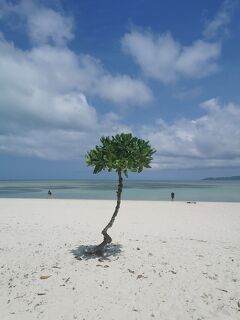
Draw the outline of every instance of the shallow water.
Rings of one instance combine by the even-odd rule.
[[[240,202],[240,181],[182,181],[177,180],[173,181],[153,180],[126,180],[124,180],[124,186],[122,198],[128,200],[169,200],[171,192],[175,192],[175,200],[180,201],[205,201]],[[0,181],[0,198],[47,198],[47,193],[50,188],[54,198],[61,199],[115,199],[116,195],[117,181],[107,180],[59,180],[25,181]]]

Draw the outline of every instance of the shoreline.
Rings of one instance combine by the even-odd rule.
[[[173,200],[175,201],[167,200],[160,200],[162,199],[156,200],[139,200],[123,199],[122,198],[121,203],[126,202],[134,202],[139,203],[137,202],[157,203],[174,203],[199,204],[233,204],[240,205],[240,201],[212,201],[192,200]],[[20,198],[14,197],[16,198],[9,197],[1,198],[0,196],[0,201],[20,200],[39,201],[81,201],[90,201],[97,202],[95,201],[104,202],[117,202],[117,198],[116,200],[112,199],[92,199],[84,198],[86,199],[70,198],[22,198],[18,197]]]

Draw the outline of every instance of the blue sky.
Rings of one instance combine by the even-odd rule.
[[[208,176],[240,175],[240,98],[239,94],[240,72],[240,4],[238,0],[180,1],[135,0],[127,1],[93,0],[13,1],[1,0],[0,7],[0,179],[67,179],[92,178],[92,169],[85,166],[84,154],[97,144],[100,136],[128,132],[148,140],[157,151],[151,168],[138,176],[132,174],[131,178],[180,179],[196,179]],[[98,178],[106,178],[104,174]]]

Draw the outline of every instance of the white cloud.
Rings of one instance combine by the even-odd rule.
[[[32,15],[28,16],[28,22],[29,34],[32,41],[37,44],[54,43],[58,45],[62,45],[69,41],[73,39],[72,26],[72,22],[71,18],[64,17],[58,13],[50,9],[42,9],[30,14]]]
[[[97,80],[101,81],[101,77],[107,73],[94,66],[98,78],[93,81],[92,74],[89,75],[81,65],[85,57],[79,57],[66,48],[57,48],[50,46],[38,47],[28,51],[18,49],[0,36],[0,153],[9,153],[26,155],[52,159],[70,159],[83,155],[91,146],[95,144],[101,135],[107,135],[122,131],[131,130],[122,124],[120,118],[114,113],[98,114],[96,109],[88,103],[84,92],[89,92]],[[92,65],[88,63],[88,70]]]
[[[216,36],[221,33],[221,36],[229,33],[229,29],[228,28],[232,18],[233,12],[237,4],[237,1],[233,0],[224,0],[220,9],[212,20],[207,21],[207,22],[204,29],[203,34],[206,38],[213,38]]]
[[[18,17],[21,18],[24,23],[26,23],[27,32],[30,39],[33,43],[38,45],[47,44],[64,45],[68,42],[73,39],[74,35],[72,30],[73,28],[73,21],[71,17],[64,16],[60,13],[55,11],[50,8],[43,7],[35,1],[29,0],[20,0],[17,4],[7,1],[3,1],[2,6],[1,4],[2,10],[1,11],[3,16],[7,16],[13,14]]]
[[[132,131],[126,126],[121,124],[119,117],[113,113],[98,115],[95,109],[88,104],[85,97],[82,95],[71,93],[67,95],[52,96],[50,91],[43,98],[41,94],[37,97],[24,97],[19,93],[16,94],[16,100],[9,101],[9,103],[5,110],[1,107],[0,132],[0,153],[14,154],[38,157],[46,159],[56,159],[54,160],[80,158],[99,141],[99,137],[103,135],[110,135],[121,132],[127,132]],[[25,104],[18,104],[18,98],[22,98]],[[2,98],[0,104],[2,106]]]
[[[35,157],[52,160],[59,160],[78,159],[83,157],[90,148],[92,148],[99,143],[99,138],[103,135],[110,135],[122,132],[128,132],[132,131],[126,126],[122,126],[118,123],[110,118],[109,120],[107,114],[105,116],[106,123],[98,119],[98,122],[90,129],[86,130],[62,129],[61,127],[57,128],[45,128],[42,126],[38,128],[32,128],[25,124],[24,130],[17,130],[5,133],[0,132],[0,153],[2,153]]]
[[[183,76],[193,78],[201,78],[213,73],[219,69],[217,65],[216,60],[219,56],[221,51],[221,46],[217,43],[210,43],[200,40],[193,43],[192,46],[186,47],[182,47],[182,50],[177,59],[175,69],[176,67],[176,72]]]
[[[79,63],[81,70],[79,74],[79,83],[81,83],[81,87],[85,89],[89,94],[94,94],[100,97],[121,105],[127,104],[128,105],[143,105],[149,103],[153,98],[151,90],[140,80],[131,77],[127,75],[119,75],[114,76],[104,70],[100,62],[92,57],[88,55],[83,55],[79,57]]]
[[[152,95],[151,91],[142,81],[130,78],[129,76],[123,75],[112,77],[114,76],[108,75],[103,75],[102,79],[98,86],[96,86],[97,92],[100,97],[111,100],[118,104],[123,104],[127,100],[129,104],[137,104],[142,105],[151,101],[152,99]]]
[[[90,95],[95,95],[101,98],[120,105],[143,105],[149,103],[152,99],[152,92],[142,81],[123,74],[113,75],[104,69],[100,61],[91,56],[86,54],[78,55],[67,47],[67,42],[73,38],[72,25],[72,19],[61,14],[49,8],[44,7],[30,0],[22,0],[17,4],[3,1],[2,12],[5,16],[9,16],[13,14],[21,18],[27,25],[27,33],[33,43],[33,48],[28,51],[17,50],[12,44],[11,50],[9,43],[5,42],[5,49],[2,44],[1,50],[5,50],[10,50],[12,55],[17,55],[16,60],[10,58],[10,65],[2,66],[5,70],[15,65],[15,71],[19,71],[18,75],[23,74],[20,69],[26,68],[28,71],[24,77],[30,76],[28,74],[34,72],[36,81],[41,82],[41,87],[47,88],[51,87],[54,90],[61,91],[66,93],[70,90],[79,90],[85,94]],[[29,82],[29,86],[34,88],[34,83]],[[9,71],[4,73],[8,77]]]
[[[17,86],[24,86],[26,91],[37,90],[40,85],[42,91],[51,90],[56,93],[67,93],[70,91],[79,91],[87,95],[91,96],[95,95],[101,98],[117,104],[126,105],[143,105],[149,103],[152,99],[152,92],[141,80],[135,79],[127,75],[112,75],[107,71],[103,67],[99,61],[88,55],[77,55],[67,47],[59,47],[51,45],[38,46],[24,52],[8,42],[2,36],[0,40],[1,70],[2,85],[8,90],[8,85],[18,82]]]
[[[141,33],[137,31],[132,31],[123,37],[122,42],[123,50],[127,53],[131,54],[136,62],[142,69],[146,76],[159,80],[165,83],[169,83],[174,81],[181,77],[186,78],[201,78],[213,73],[218,69],[217,62],[216,62],[221,52],[221,45],[218,43],[212,43],[200,40],[195,42],[189,46],[184,46],[174,40],[172,36],[168,33],[166,34],[154,35],[149,32]]]
[[[155,167],[163,169],[192,168],[198,167],[229,166],[240,166],[240,107],[231,103],[221,106],[216,99],[211,99],[201,104],[201,107],[205,109],[206,115],[196,119],[181,119],[172,124],[168,124],[161,119],[157,119],[157,124],[153,127],[143,127],[141,134],[149,139],[152,144],[157,150],[157,154],[155,158]]]

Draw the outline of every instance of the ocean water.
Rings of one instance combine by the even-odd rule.
[[[187,181],[139,180],[132,180],[126,179],[123,181],[124,187],[122,197],[123,200],[170,200],[171,191],[175,193],[175,200],[180,201],[196,201],[231,202],[240,202],[240,181],[208,181],[204,180],[194,181]],[[59,180],[25,181],[0,181],[0,198],[41,198],[43,199],[48,197],[47,193],[50,188],[54,198],[59,199],[116,199],[117,181],[107,180]]]

